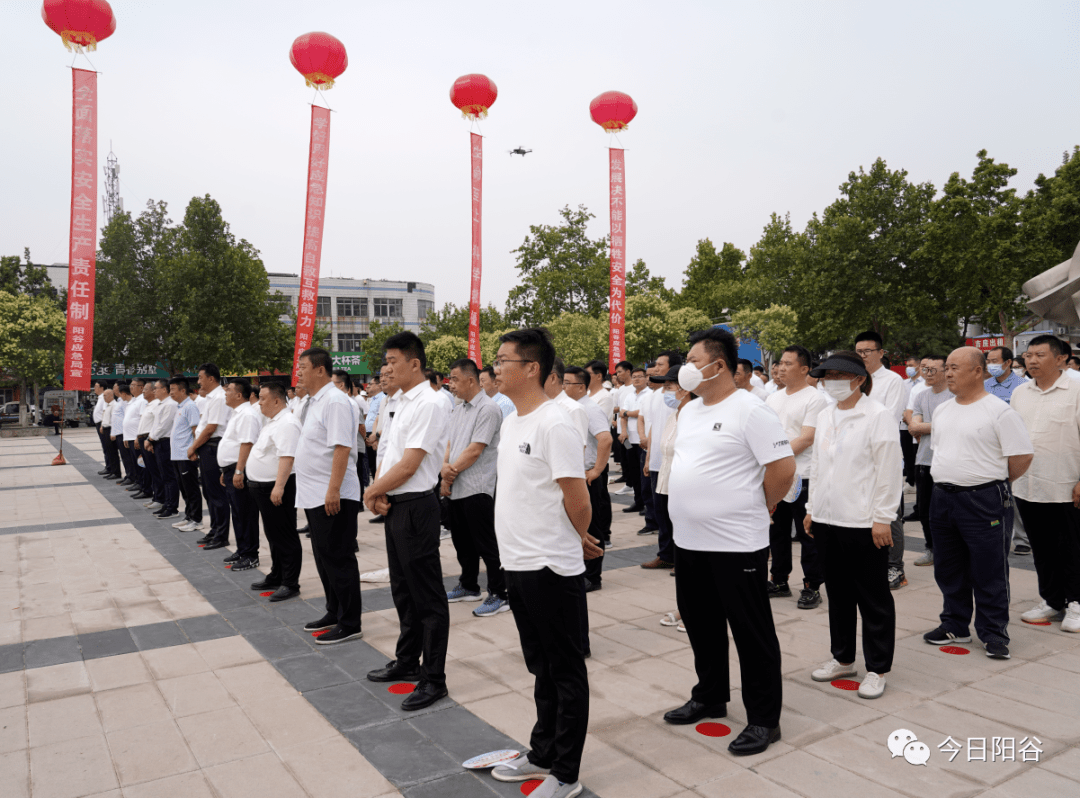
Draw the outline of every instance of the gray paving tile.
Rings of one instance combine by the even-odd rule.
[[[149,624],[131,628],[130,633],[139,651],[151,650],[185,644],[189,642],[174,620],[152,624]]]
[[[303,692],[341,684],[353,681],[352,677],[333,663],[316,652],[304,655],[276,660],[273,665],[298,691]]]
[[[16,643],[0,646],[0,673],[7,673],[24,669],[23,652],[23,643]]]
[[[409,720],[409,724],[460,762],[489,751],[512,748],[519,750],[523,750],[521,745],[511,738],[495,729],[461,706],[454,706],[448,709],[420,716]]]
[[[366,674],[370,671],[385,667],[388,661],[387,656],[363,641],[336,646],[320,647],[322,654],[355,679],[366,683]],[[367,683],[373,692],[378,688],[378,683]]]
[[[281,628],[245,634],[244,636],[253,647],[269,660],[273,661],[283,658],[308,654],[312,652],[312,648],[294,632],[286,628]]]
[[[350,682],[339,685],[306,692],[303,696],[333,725],[340,730],[361,729],[394,721],[396,716],[389,708],[379,701],[359,683]]]
[[[246,607],[231,610],[221,613],[225,620],[238,631],[242,633],[258,631],[280,627],[284,625],[282,620],[273,616],[261,606],[253,604]]]
[[[321,610],[313,608],[307,601],[293,599],[283,602],[267,603],[263,609],[269,614],[288,626],[301,625],[319,619],[324,614]]]
[[[191,642],[199,642],[233,636],[238,633],[220,616],[215,614],[183,619],[176,622]]]
[[[231,592],[214,593],[205,598],[214,608],[220,612],[236,609],[254,607],[256,603],[250,594],[251,591],[238,589]]]
[[[390,723],[373,730],[362,729],[346,731],[345,735],[368,761],[396,786],[405,787],[460,773],[462,765],[407,723]]]
[[[82,650],[83,659],[93,659],[135,652],[138,648],[128,628],[116,629],[78,635],[78,642]]]
[[[209,595],[214,593],[231,591],[236,589],[236,585],[231,582],[227,579],[217,574],[211,574],[203,576],[188,577],[188,581],[203,595]]]
[[[23,658],[26,668],[34,668],[79,661],[82,657],[78,642],[73,636],[32,641],[24,644]]]
[[[465,771],[413,786],[402,791],[403,798],[477,798],[500,795],[492,786],[500,783],[490,777],[490,771]],[[517,795],[521,795],[520,785],[514,785]]]

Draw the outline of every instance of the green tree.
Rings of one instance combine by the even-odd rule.
[[[21,385],[20,414],[20,425],[27,425],[27,401],[30,386],[40,383],[50,384],[63,370],[66,320],[64,314],[57,306],[54,299],[46,295],[33,296],[25,293],[14,294],[6,290],[0,290],[0,372],[12,378]]]
[[[439,337],[447,335],[461,337],[467,340],[469,324],[469,308],[468,304],[459,306],[452,303],[446,303],[441,310],[433,311],[421,322],[419,336],[425,345]],[[488,330],[503,330],[509,326],[504,316],[493,305],[489,304],[479,310],[479,324],[481,332]]]
[[[404,327],[398,322],[384,324],[376,320],[372,320],[369,327],[369,337],[362,341],[361,349],[373,374],[379,372],[383,359],[386,340],[398,333],[406,331]]]
[[[596,240],[588,238],[585,227],[594,216],[583,205],[572,211],[568,205],[559,212],[564,222],[557,226],[546,225],[530,226],[530,233],[516,251],[519,284],[510,291],[507,302],[506,317],[511,324],[522,327],[542,325],[568,312],[598,317],[606,311],[610,285],[610,262],[606,237]]]
[[[783,349],[797,342],[798,328],[798,314],[788,306],[774,304],[762,310],[747,308],[736,313],[731,317],[730,326],[736,335],[752,339],[758,343],[769,361],[774,360]]]
[[[745,271],[744,302],[742,307],[762,310],[775,303],[794,307],[800,316],[799,339],[807,339],[806,319],[812,315],[811,311],[815,298],[807,294],[806,266],[808,261],[810,244],[807,235],[792,231],[789,215],[781,216],[773,212],[759,240],[750,250],[750,257]]]
[[[1071,257],[1080,241],[1080,145],[1070,153],[1064,153],[1062,163],[1051,177],[1040,173],[1035,181],[1035,188],[1024,197],[1022,219],[1025,235],[1028,239],[1034,273],[1038,273]]]
[[[639,258],[626,273],[625,280],[625,295],[628,297],[646,293],[658,296],[670,302],[676,299],[676,292],[666,287],[664,278],[660,276],[652,276],[644,260]]]
[[[582,366],[591,360],[600,359],[606,363],[609,327],[607,321],[583,314],[566,312],[548,324],[547,328],[552,335],[557,354],[562,358],[565,364]]]
[[[730,310],[737,309],[743,302],[744,277],[742,265],[746,258],[745,254],[731,243],[724,242],[719,253],[709,238],[698,240],[695,255],[684,272],[683,286],[676,301],[678,307],[700,309],[712,319],[718,321]]]
[[[46,267],[33,264],[29,248],[24,248],[25,263],[21,262],[19,256],[0,256],[0,289],[15,295],[23,294],[34,297],[46,297],[63,311],[66,305],[66,297],[49,280]]]
[[[685,308],[673,309],[670,303],[655,295],[646,294],[628,298],[625,328],[626,356],[631,362],[640,363],[652,358],[662,351],[670,349],[686,351],[690,332],[711,326],[710,318],[703,312],[695,308]]]
[[[457,360],[468,356],[468,341],[466,337],[447,335],[443,335],[424,345],[428,368],[429,367],[445,374],[449,372],[450,364]]]

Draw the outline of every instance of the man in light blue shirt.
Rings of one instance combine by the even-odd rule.
[[[512,401],[500,392],[496,386],[493,368],[489,365],[480,371],[480,384],[486,395],[494,401],[499,407],[504,418],[516,410]]]
[[[993,349],[988,352],[986,357],[987,369],[992,376],[984,382],[984,388],[988,392],[1009,404],[1013,391],[1028,380],[1022,376],[1013,373],[1013,353],[1011,349],[1001,346]]]
[[[130,388],[124,383],[117,381],[113,386],[115,409],[114,409],[111,429],[113,433],[111,437],[116,444],[124,468],[125,478],[115,483],[120,486],[126,487],[134,484],[133,473],[133,465],[130,450],[124,446],[123,427],[124,418],[127,407],[131,400]]]
[[[189,395],[189,385],[186,377],[178,376],[170,379],[170,397],[177,402],[178,407],[175,415],[171,435],[170,459],[180,490],[185,502],[185,512],[184,519],[172,525],[181,531],[196,531],[202,529],[202,496],[200,492],[197,468],[196,463],[188,459],[187,451],[195,441],[194,432],[200,421],[198,408]]]

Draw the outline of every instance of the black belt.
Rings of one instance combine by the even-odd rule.
[[[387,495],[387,498],[392,504],[412,501],[434,495],[436,491],[433,489],[424,491],[403,493]]]
[[[146,440],[148,438],[149,434],[150,433],[146,433],[146,434],[137,435],[137,440],[141,442]]]
[[[220,473],[224,474],[227,469],[235,469],[237,463],[235,463],[224,466],[219,466]]]
[[[247,485],[252,486],[259,488],[263,488],[267,487],[272,488],[276,485],[276,481],[274,482],[262,482],[246,479]]]
[[[1006,484],[1006,480],[997,480],[973,486],[961,486],[948,483],[935,482],[934,488],[943,490],[948,493],[957,493],[977,491]]]

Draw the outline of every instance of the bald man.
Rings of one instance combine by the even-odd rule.
[[[1009,659],[1009,578],[1008,555],[1014,510],[1010,483],[1024,474],[1032,462],[1034,449],[1020,415],[1003,401],[985,391],[985,355],[973,347],[962,347],[949,354],[945,368],[947,386],[956,397],[939,406],[934,412],[934,441],[931,474],[934,484],[930,509],[930,523],[935,555],[935,578],[944,598],[940,627],[924,635],[926,642],[935,645],[971,641],[969,630],[974,607],[976,631],[989,658]]]

